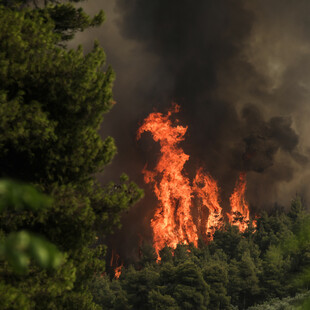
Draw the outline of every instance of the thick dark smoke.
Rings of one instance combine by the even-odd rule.
[[[267,208],[275,203],[287,205],[297,192],[309,199],[308,186],[310,178],[308,167],[310,121],[309,89],[310,75],[310,24],[309,20],[310,4],[308,0],[289,1],[277,0],[264,1],[220,0],[151,0],[108,0],[98,1],[92,0],[85,4],[86,10],[94,14],[100,7],[106,11],[107,21],[102,29],[89,31],[77,36],[75,43],[80,43],[89,48],[95,38],[99,39],[106,51],[108,63],[112,64],[117,76],[114,92],[117,103],[113,111],[107,116],[102,128],[103,136],[110,135],[116,138],[119,154],[103,176],[103,180],[114,179],[124,171],[144,188],[141,171],[147,161],[154,161],[154,153],[159,151],[149,137],[144,137],[140,142],[135,141],[136,130],[145,117],[155,109],[164,112],[170,107],[171,101],[181,104],[180,123],[190,126],[183,147],[191,159],[186,168],[190,176],[201,163],[218,182],[222,190],[223,205],[227,204],[239,171],[248,171],[248,185],[247,198],[254,209]],[[138,244],[138,233],[145,239],[150,239],[149,222],[152,215],[155,202],[150,190],[146,188],[146,198],[125,216],[123,231],[115,237],[123,251],[134,257],[132,244]]]
[[[246,132],[249,134],[243,139],[245,146],[245,151],[243,155],[243,167],[240,167],[240,170],[257,172],[262,173],[268,168],[272,166],[275,160],[275,156],[279,150],[283,150],[293,158],[293,159],[301,164],[307,164],[307,158],[301,154],[297,153],[296,149],[299,143],[299,139],[297,134],[292,128],[292,121],[290,117],[273,117],[267,122],[263,121],[262,116],[257,107],[253,106],[247,106],[242,110],[242,115],[246,122]],[[241,159],[236,156],[236,162]]]

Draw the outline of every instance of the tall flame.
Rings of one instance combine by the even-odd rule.
[[[173,127],[170,117],[173,112],[175,113],[179,111],[179,106],[175,105],[173,110],[169,111],[166,116],[161,113],[152,113],[145,119],[143,124],[138,131],[138,139],[144,131],[148,131],[152,134],[154,141],[159,141],[161,148],[161,156],[153,172],[143,169],[145,183],[154,183],[154,192],[160,203],[151,222],[151,227],[153,228],[154,242],[154,246],[157,253],[166,245],[170,247],[175,248],[178,243],[188,243],[192,242],[196,245],[198,240],[197,231],[191,215],[192,193],[192,189],[188,178],[182,173],[185,162],[190,158],[177,144],[183,140],[188,127],[179,126]]]
[[[230,197],[231,213],[227,215],[229,219],[230,223],[234,224],[235,225],[237,224],[241,232],[244,232],[248,226],[250,220],[249,207],[247,203],[245,198],[246,184],[246,173],[242,172],[239,174],[239,178],[236,183],[234,191]]]
[[[220,205],[219,190],[217,183],[209,174],[203,172],[202,168],[198,169],[192,185],[184,173],[184,165],[189,159],[189,155],[185,154],[181,147],[177,145],[184,139],[187,128],[179,125],[174,126],[170,118],[172,114],[179,112],[179,105],[174,105],[172,109],[165,115],[158,112],[151,113],[144,121],[141,127],[138,129],[137,138],[140,139],[142,133],[146,132],[150,132],[154,140],[160,144],[160,157],[154,170],[149,172],[146,167],[142,170],[145,182],[153,184],[153,189],[159,203],[155,211],[154,217],[151,221],[151,226],[153,230],[153,237],[154,247],[157,253],[165,246],[175,248],[178,243],[193,243],[196,247],[199,235],[206,240],[212,240],[213,234],[216,230],[222,226],[222,209]],[[230,199],[232,213],[227,214],[230,222],[234,225],[235,221],[232,215],[239,215],[247,221],[249,220],[249,209],[245,199],[246,179],[244,173],[241,173],[233,194]],[[244,231],[247,226],[246,221],[239,221],[238,226],[240,231]],[[198,203],[195,208],[194,197]]]
[[[220,227],[222,223],[222,219],[221,215],[222,209],[219,203],[219,189],[215,180],[211,176],[204,174],[202,168],[199,168],[196,174],[195,178],[193,182],[193,189],[198,197],[201,201],[199,210],[200,216],[198,219],[199,226],[201,227],[201,233],[203,237],[205,235],[208,240],[211,240],[216,229]],[[208,212],[208,216],[206,218],[205,211],[207,210],[201,210],[202,207],[207,208]]]

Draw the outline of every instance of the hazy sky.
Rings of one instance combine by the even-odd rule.
[[[310,57],[310,0],[253,0],[249,1],[235,0],[100,0],[91,0],[83,4],[87,12],[93,14],[101,8],[106,12],[106,21],[103,26],[77,35],[71,46],[83,44],[87,52],[97,38],[107,54],[107,63],[111,64],[116,73],[114,96],[117,103],[102,125],[102,136],[112,135],[116,140],[119,153],[102,177],[103,181],[117,178],[123,172],[128,173],[132,180],[143,186],[141,171],[146,162],[155,163],[158,148],[147,135],[138,143],[135,138],[137,129],[145,117],[154,110],[166,112],[174,100],[182,106],[179,116],[181,123],[189,126],[183,148],[192,157],[186,167],[189,177],[200,164],[217,180],[222,191],[223,204],[226,204],[240,170],[248,171],[248,185],[247,198],[253,208],[266,208],[275,203],[287,206],[296,193],[300,193],[308,202],[310,197],[309,189],[310,173],[308,159],[310,148],[310,107],[309,103]],[[124,217],[127,241],[136,238],[137,234],[145,232],[154,208],[154,199],[147,188],[146,197]]]

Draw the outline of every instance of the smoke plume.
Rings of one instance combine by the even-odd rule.
[[[152,1],[138,0],[102,0],[98,8],[98,1],[92,0],[85,3],[85,10],[92,14],[101,8],[106,12],[107,20],[102,29],[91,30],[77,36],[73,44],[80,43],[89,48],[95,38],[99,39],[106,51],[108,63],[112,64],[117,76],[114,92],[117,103],[113,111],[107,116],[102,128],[102,134],[115,137],[119,153],[113,164],[108,168],[102,180],[115,179],[123,171],[144,188],[141,171],[146,162],[154,162],[158,149],[150,139],[144,138],[140,142],[135,142],[136,130],[146,116],[154,110],[166,112],[173,100],[181,105],[180,117],[182,125],[188,125],[188,132],[182,147],[191,157],[187,165],[187,171],[190,175],[202,163],[221,186],[221,196],[224,204],[228,199],[240,171],[246,171],[248,176],[247,198],[251,207],[257,210],[267,208],[275,203],[286,206],[297,192],[309,200],[308,186],[310,178],[308,162],[310,143],[308,136],[310,132],[309,114],[310,51],[309,18],[310,4],[308,0],[289,1],[275,0],[265,1],[215,0],[156,0]],[[149,223],[156,201],[147,188],[146,198],[130,211],[123,219],[125,234],[120,233],[116,238],[128,244],[128,250],[132,239],[140,233],[150,239]]]

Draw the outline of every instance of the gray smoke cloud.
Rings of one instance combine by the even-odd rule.
[[[99,9],[105,10],[107,18],[103,28],[90,30],[78,35],[72,45],[83,44],[87,52],[92,45],[94,39],[98,39],[106,51],[108,63],[113,66],[117,77],[114,90],[116,106],[103,123],[101,134],[114,136],[120,153],[102,177],[103,181],[115,179],[124,171],[141,186],[146,188],[146,198],[125,215],[123,232],[115,237],[128,254],[132,240],[136,240],[139,233],[146,239],[150,238],[149,222],[156,202],[149,189],[143,184],[141,171],[146,162],[155,162],[154,154],[158,153],[158,148],[147,135],[138,143],[135,138],[137,129],[145,117],[154,110],[165,112],[173,100],[181,105],[180,123],[190,126],[183,145],[185,152],[192,157],[186,166],[190,177],[199,165],[203,165],[218,182],[222,192],[223,205],[227,204],[239,171],[248,171],[247,198],[253,209],[264,209],[275,203],[287,206],[297,192],[309,201],[308,185],[310,180],[308,159],[310,148],[310,121],[309,89],[310,81],[310,2],[306,0],[291,1],[275,0],[264,1],[220,0],[168,0],[103,0],[99,2],[92,0],[84,4],[86,11],[93,15]]]

